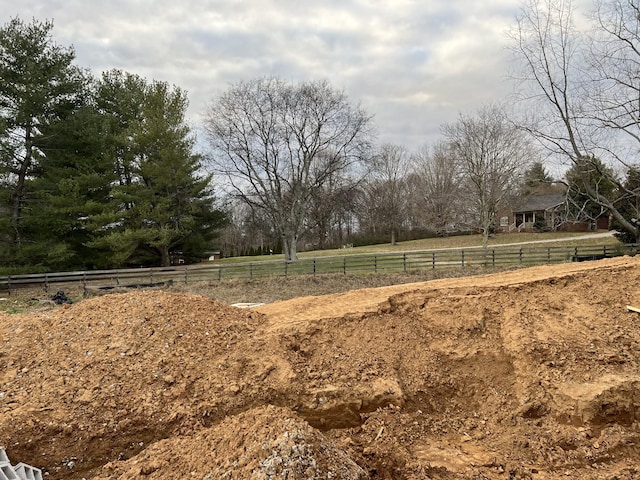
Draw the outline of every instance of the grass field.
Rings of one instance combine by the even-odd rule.
[[[390,244],[382,244],[367,246],[298,252],[299,259],[319,258],[333,256],[388,253],[399,253],[413,251],[437,250],[455,248],[470,248],[482,246],[482,235],[464,235],[439,238],[432,238],[409,241],[399,242],[394,246]],[[567,242],[577,245],[605,245],[616,243],[615,238],[611,237],[587,238],[579,239],[585,236],[585,232],[550,232],[546,233],[524,233],[496,234],[489,239],[489,246],[507,245],[511,244],[544,241],[550,246]],[[254,262],[265,260],[272,260],[283,255],[262,255],[264,256],[237,257],[222,259],[220,263]],[[602,231],[598,233],[606,233]]]

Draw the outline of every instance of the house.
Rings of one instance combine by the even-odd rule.
[[[545,195],[533,195],[525,197],[515,203],[512,207],[512,213],[509,227],[509,231],[525,231],[558,230],[560,226],[566,222],[565,195],[561,194],[547,194]]]
[[[514,202],[511,206],[511,212],[501,217],[500,222],[501,230],[507,232],[558,231],[591,231],[609,228],[609,218],[606,214],[599,217],[594,221],[590,220],[580,220],[572,219],[568,213],[566,203],[566,198],[564,194],[545,194],[543,195],[530,195]]]

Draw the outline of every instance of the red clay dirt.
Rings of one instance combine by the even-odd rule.
[[[148,290],[103,296],[37,314],[0,315],[0,443],[13,463],[23,462],[42,469],[52,479],[347,479],[640,479],[640,314],[627,309],[628,305],[640,307],[640,258],[624,258],[532,268],[496,274],[370,289],[323,297],[308,297],[241,310],[202,296]]]

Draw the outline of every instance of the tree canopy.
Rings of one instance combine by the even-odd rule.
[[[582,171],[599,171],[618,190],[618,195],[611,197],[596,187],[603,183],[591,183],[589,175],[582,175],[583,182],[581,189],[591,202],[610,212],[619,227],[640,242],[640,225],[632,221],[639,216],[627,207],[637,202],[626,202],[622,209],[616,200],[623,198],[627,200],[639,194],[637,190],[627,188],[628,182],[618,173],[631,171],[638,167],[637,152],[640,139],[640,123],[638,119],[638,99],[640,95],[640,85],[637,80],[640,55],[640,5],[637,1],[616,0],[597,2],[595,12],[585,28],[577,29],[574,8],[569,0],[527,0],[512,33],[512,47],[519,65],[518,85],[527,117],[522,120],[522,125],[548,149]],[[600,169],[599,162],[608,165],[609,169]]]
[[[616,198],[618,190],[615,182],[611,181],[615,176],[611,168],[607,166],[598,158],[589,158],[573,164],[565,176],[568,187],[567,195],[569,212],[574,219],[579,220],[595,221],[600,217],[608,214],[608,209],[599,202],[593,200],[593,195],[589,192],[596,192],[599,197],[605,198],[613,204],[617,203]]]
[[[411,167],[410,158],[405,148],[399,145],[389,144],[384,144],[373,157],[361,195],[362,211],[367,213],[367,220],[369,228],[375,230],[376,228],[389,235],[391,245],[395,245],[400,227],[406,215],[410,198],[407,194],[407,184]]]
[[[23,241],[22,228],[23,210],[28,192],[28,179],[36,174],[41,156],[41,145],[47,140],[42,131],[51,123],[63,119],[71,112],[82,98],[84,79],[82,71],[73,65],[75,54],[73,48],[65,48],[54,43],[51,36],[52,22],[40,22],[35,20],[28,24],[17,18],[12,18],[0,31],[0,175],[6,206],[3,225],[8,247],[12,250],[19,249]]]
[[[202,250],[216,227],[222,224],[224,216],[214,208],[209,176],[201,176],[201,157],[193,152],[194,139],[185,120],[187,101],[186,94],[180,89],[158,81],[148,82],[143,78],[116,70],[105,73],[98,87],[98,105],[112,127],[105,150],[114,167],[116,178],[110,190],[110,201],[102,215],[100,224],[109,226],[91,244],[97,247],[107,247],[120,264],[131,263],[132,259],[141,264],[156,263],[166,266],[171,263],[170,252],[175,249],[197,256],[203,254]],[[123,100],[114,103],[113,98]]]
[[[207,113],[205,124],[213,150],[212,159],[216,170],[225,176],[234,195],[256,212],[268,219],[273,229],[281,237],[286,260],[297,259],[297,241],[305,228],[315,193],[338,174],[345,175],[349,168],[364,157],[371,143],[370,116],[359,107],[351,105],[344,93],[333,89],[326,81],[298,83],[287,83],[277,78],[263,77],[233,85],[212,104]]]
[[[460,164],[466,192],[465,204],[475,225],[483,234],[483,246],[487,246],[489,236],[496,227],[497,213],[500,207],[504,206],[507,195],[514,190],[523,171],[530,162],[530,149],[522,132],[509,122],[501,110],[495,106],[487,106],[478,111],[475,115],[460,115],[458,121],[445,126],[444,132],[454,157]]]
[[[225,215],[216,206],[209,175],[202,174],[202,157],[195,153],[195,138],[185,118],[188,97],[180,88],[117,70],[106,72],[98,80],[73,65],[74,49],[57,46],[51,38],[52,23],[33,21],[30,25],[14,18],[0,30],[0,136],[0,255],[6,267],[23,267],[47,269],[84,268],[109,268],[128,265],[169,265],[172,250],[193,258],[203,258],[213,247],[212,240],[217,228],[225,223]]]

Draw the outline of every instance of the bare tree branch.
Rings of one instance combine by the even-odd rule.
[[[370,146],[371,134],[370,127],[371,117],[358,107],[352,106],[343,93],[335,90],[325,81],[298,84],[288,84],[276,78],[261,78],[236,84],[211,105],[204,122],[213,148],[213,163],[217,171],[227,177],[237,197],[268,218],[274,230],[281,234],[286,260],[297,259],[297,241],[304,228],[315,192],[339,172],[347,172],[351,166],[363,159]]]

